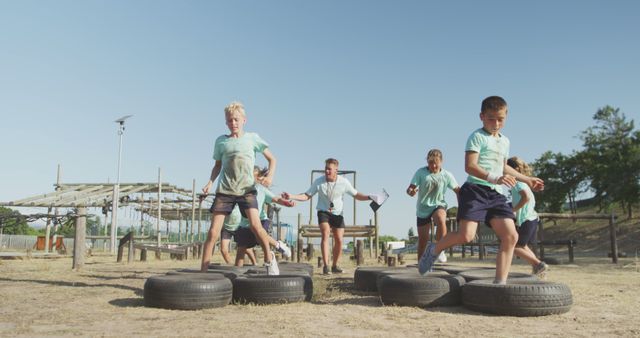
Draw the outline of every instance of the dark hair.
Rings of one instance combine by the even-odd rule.
[[[484,113],[490,111],[497,111],[507,106],[507,103],[502,97],[498,96],[492,96],[485,98],[482,102],[481,109],[481,113]]]
[[[443,156],[441,151],[438,149],[432,149],[428,152],[427,156],[427,160],[429,160],[431,158],[440,158],[440,160],[443,160]]]

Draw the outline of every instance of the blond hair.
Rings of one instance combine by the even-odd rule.
[[[240,114],[244,117],[246,117],[245,113],[244,106],[241,102],[235,101],[233,102],[232,102],[224,108],[225,115],[231,115],[235,113],[239,113]]]
[[[508,165],[520,173],[527,176],[531,176],[532,174],[532,170],[530,166],[524,161],[520,158],[515,156],[510,158],[507,161],[507,165]]]
[[[438,158],[441,160],[443,160],[443,156],[442,152],[438,149],[432,149],[428,152],[427,156],[427,160],[429,160],[433,158]]]
[[[339,163],[337,159],[331,158],[329,158],[325,160],[325,165],[334,164],[335,164],[337,168],[339,165]]]

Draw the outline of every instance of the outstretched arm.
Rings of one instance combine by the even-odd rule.
[[[357,200],[362,201],[372,200],[370,199],[372,198],[368,195],[363,194],[359,192],[353,197]]]
[[[291,207],[295,206],[296,202],[290,199],[286,199],[279,197],[275,196],[271,198],[272,202],[273,202],[283,206],[290,207]]]
[[[530,177],[522,174],[517,171],[511,167],[505,164],[504,168],[504,172],[515,177],[519,181],[525,183],[530,186],[533,191],[540,191],[544,189],[544,182],[542,179],[535,177]]]
[[[283,192],[281,195],[282,198],[288,200],[306,201],[310,199],[311,196],[308,195],[304,193],[300,194],[290,194],[286,192]]]

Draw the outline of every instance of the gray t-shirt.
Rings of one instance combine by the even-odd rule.
[[[253,172],[255,161],[255,154],[264,152],[269,146],[258,134],[246,132],[240,138],[234,138],[224,135],[217,137],[214,148],[213,159],[222,162],[222,166],[218,181],[216,192],[236,196],[241,196],[255,190]]]

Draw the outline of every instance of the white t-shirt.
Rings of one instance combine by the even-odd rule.
[[[335,215],[342,215],[344,206],[343,195],[346,193],[354,197],[358,192],[345,177],[338,175],[335,182],[327,182],[326,176],[322,176],[316,179],[305,193],[306,195],[311,196],[318,194],[318,200],[316,210],[330,212]],[[331,203],[333,203],[333,207],[331,207]]]

